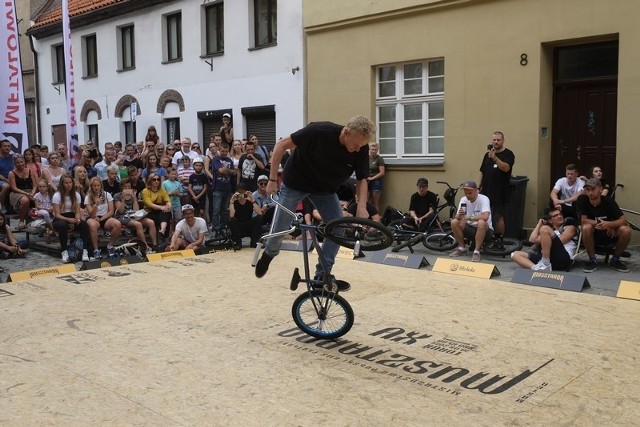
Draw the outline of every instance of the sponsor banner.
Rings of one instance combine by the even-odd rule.
[[[65,84],[67,108],[67,122],[66,126],[68,150],[70,158],[77,158],[79,149],[78,134],[76,116],[75,94],[74,73],[72,47],[71,43],[70,24],[68,6],[68,0],[62,0],[62,7],[63,35],[63,40],[65,64]]]
[[[438,258],[432,270],[433,271],[450,274],[460,275],[481,278],[486,278],[488,279],[494,276],[499,276],[500,273],[495,265],[486,263],[474,262],[445,258]]]
[[[0,67],[0,115],[2,119],[2,126],[0,126],[0,139],[6,139],[11,142],[14,152],[21,153],[29,146],[27,128],[19,44],[19,36],[14,1],[7,0],[0,3],[0,55],[2,59]]]
[[[622,281],[621,280],[617,295],[618,298],[622,298],[640,300],[640,282]]]
[[[581,292],[584,287],[590,287],[589,283],[584,275],[580,275],[557,272],[540,272],[529,269],[519,268],[514,271],[512,279],[512,283],[518,283],[563,290],[568,290],[576,292]]]
[[[145,258],[141,258],[137,256],[127,256],[125,257],[119,257],[109,258],[87,262],[83,262],[80,270],[89,270],[101,268],[106,268],[116,266],[128,265],[129,264],[145,262],[146,260]]]
[[[188,250],[173,251],[167,252],[163,252],[152,254],[147,254],[147,258],[149,262],[165,261],[167,260],[187,258],[191,257],[195,257],[196,255],[193,249],[186,249]]]
[[[381,251],[377,251],[372,253],[363,260],[370,262],[401,267],[418,269],[429,265],[429,263],[425,257],[421,255],[408,253],[409,254],[403,254]]]
[[[10,274],[7,281],[12,282],[27,280],[48,276],[56,276],[61,274],[70,273],[76,272],[76,268],[75,264],[64,264],[62,265],[18,272]]]

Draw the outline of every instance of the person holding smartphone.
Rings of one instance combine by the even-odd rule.
[[[237,191],[232,195],[229,208],[229,227],[231,231],[234,243],[234,249],[241,249],[242,237],[250,237],[250,247],[255,248],[262,232],[262,214],[259,206],[253,197],[253,195],[242,182],[237,185]]]
[[[491,203],[491,212],[493,221],[493,225],[496,235],[500,235],[504,234],[505,228],[504,218],[507,202],[508,204],[510,193],[510,180],[515,160],[515,156],[513,152],[504,146],[504,134],[500,131],[494,131],[491,136],[491,144],[487,145],[487,150],[484,155],[481,163],[480,170],[479,184],[480,194],[487,196]]]

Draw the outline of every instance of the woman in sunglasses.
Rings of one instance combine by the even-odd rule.
[[[169,195],[165,189],[161,185],[161,177],[156,173],[150,173],[146,182],[147,186],[142,192],[142,197],[144,208],[149,212],[147,217],[152,219],[156,225],[159,235],[164,239],[168,238],[169,223],[171,219],[171,203]]]

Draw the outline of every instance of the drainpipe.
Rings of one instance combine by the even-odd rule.
[[[34,62],[35,93],[35,98],[36,104],[35,109],[36,123],[37,143],[42,145],[41,121],[40,120],[39,91],[40,82],[39,77],[38,54],[35,48],[33,41],[33,36],[29,35],[30,48],[33,54]]]

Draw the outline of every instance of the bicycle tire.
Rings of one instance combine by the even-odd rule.
[[[457,245],[455,238],[451,233],[440,232],[436,232],[426,235],[422,242],[424,246],[428,249],[436,251],[442,252],[454,249]]]
[[[333,220],[326,224],[323,234],[327,238],[342,246],[353,250],[358,241],[361,251],[374,251],[384,249],[390,246],[393,242],[393,236],[387,227],[375,221],[363,218],[353,217],[341,217]]]
[[[298,296],[294,302],[292,308],[292,316],[294,321],[300,330],[313,337],[321,339],[334,339],[342,336],[350,330],[354,322],[354,313],[350,305],[344,298],[339,295],[319,289],[306,292]],[[318,314],[317,306],[324,307],[326,304],[327,308],[325,313]]]
[[[503,256],[509,255],[513,252],[522,249],[523,245],[521,241],[513,238],[503,237],[502,240],[502,245],[496,245],[497,240],[495,240],[488,242],[483,245],[483,253],[494,256]]]

